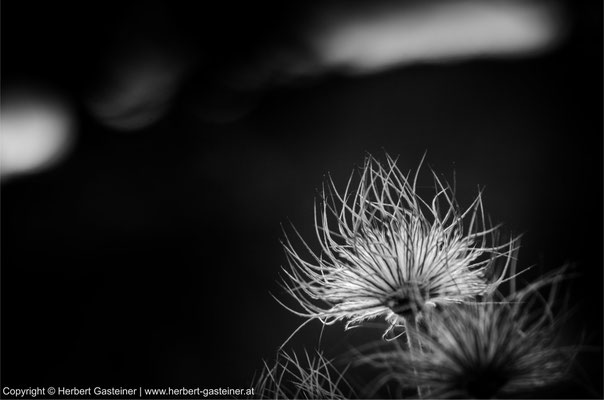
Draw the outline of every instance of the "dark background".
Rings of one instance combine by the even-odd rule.
[[[268,293],[285,298],[276,282],[285,257],[280,246],[281,224],[291,220],[307,239],[313,236],[313,201],[328,171],[341,186],[366,153],[399,155],[401,170],[415,168],[426,150],[428,164],[452,180],[454,170],[461,204],[469,204],[479,185],[485,188],[485,207],[494,222],[505,222],[504,231],[524,234],[519,262],[524,266],[536,265],[535,275],[573,261],[581,276],[572,282],[573,302],[582,307],[566,328],[570,343],[584,331],[586,345],[602,347],[602,6],[600,2],[567,2],[566,12],[571,23],[568,35],[556,49],[538,56],[508,60],[484,60],[434,66],[416,66],[356,77],[331,74],[290,84],[271,85],[243,93],[223,85],[224,71],[250,62],[267,48],[290,46],[304,53],[291,28],[304,23],[309,7],[301,3],[242,2],[192,6],[184,3],[53,2],[5,1],[2,6],[2,87],[29,80],[51,84],[76,105],[78,138],[71,153],[60,165],[42,173],[10,181],[2,185],[2,318],[1,377],[3,386],[127,386],[246,387],[253,375],[302,321],[279,306]],[[102,66],[116,44],[127,44],[132,34],[179,47],[194,63],[168,111],[158,122],[135,132],[121,132],[93,119],[81,99],[102,84]],[[580,382],[569,384],[564,396],[602,396],[602,349],[580,354]],[[323,342],[332,355],[346,348],[340,325],[325,330]],[[291,342],[295,347],[315,345],[320,328],[317,322],[303,329]],[[152,12],[139,12],[147,3]]]

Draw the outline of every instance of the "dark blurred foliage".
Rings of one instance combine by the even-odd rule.
[[[584,331],[584,344],[601,348],[579,356],[579,379],[549,396],[584,397],[602,395],[602,4],[598,2],[569,2],[565,5],[572,23],[568,37],[553,52],[523,59],[467,62],[438,66],[417,66],[361,77],[328,76],[293,85],[273,85],[242,94],[228,88],[228,72],[249,64],[268,49],[285,48],[304,54],[293,27],[304,23],[310,7],[304,2],[56,2],[6,1],[2,11],[3,87],[26,79],[47,82],[73,100],[78,109],[78,138],[73,152],[62,164],[44,173],[8,182],[2,188],[2,385],[6,386],[141,386],[244,387],[266,360],[302,321],[274,302],[269,293],[285,297],[276,282],[284,258],[279,241],[291,220],[306,239],[313,236],[313,202],[328,171],[342,187],[351,171],[362,162],[365,153],[398,155],[402,170],[415,169],[425,151],[428,164],[452,181],[454,173],[460,204],[469,204],[479,185],[485,188],[485,207],[494,222],[504,222],[507,232],[524,233],[519,265],[535,265],[527,279],[571,261],[581,275],[572,281],[572,301],[582,307],[564,330],[570,344]],[[82,99],[102,85],[102,69],[114,46],[138,37],[176,50],[191,62],[187,77],[163,119],[141,131],[123,134],[104,126],[89,114]],[[331,356],[349,349],[340,325],[324,331],[323,344]],[[291,345],[316,345],[321,325],[317,322],[300,331]],[[368,341],[376,332],[362,330],[354,334]]]

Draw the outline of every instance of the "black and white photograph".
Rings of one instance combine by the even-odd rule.
[[[175,0],[73,1],[4,0],[1,6],[0,175],[0,399],[603,399],[604,246],[603,5],[600,1],[542,0],[469,0],[179,1]]]

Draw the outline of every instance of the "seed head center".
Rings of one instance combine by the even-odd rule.
[[[428,289],[424,284],[410,282],[405,284],[396,292],[385,299],[385,305],[398,315],[405,318],[417,315],[423,308],[429,293]]]
[[[473,398],[481,399],[486,398],[491,398],[495,397],[501,388],[507,383],[508,379],[504,372],[492,367],[486,367],[472,373],[470,373],[462,380],[461,384],[466,393]]]

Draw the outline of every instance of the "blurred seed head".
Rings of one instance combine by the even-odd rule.
[[[379,351],[361,356],[359,362],[370,364],[383,372],[376,381],[381,385],[389,381],[396,382],[401,393],[409,393],[419,386],[429,398],[485,398],[519,396],[533,396],[538,390],[563,381],[569,377],[570,366],[579,346],[560,346],[559,341],[559,330],[568,315],[565,310],[555,314],[554,309],[560,281],[565,277],[562,269],[543,278],[503,299],[494,295],[486,297],[483,301],[450,307],[439,313],[432,313],[427,319],[423,327],[411,333],[420,337],[421,348],[404,348],[398,344],[395,350]],[[542,294],[543,287],[549,290],[547,298]]]
[[[126,131],[135,131],[150,126],[162,118],[168,111],[183,79],[187,66],[181,57],[160,47],[139,43],[131,49],[116,51],[108,61],[102,76],[103,86],[96,91],[88,100],[88,105],[92,114],[103,124],[117,130]]]

